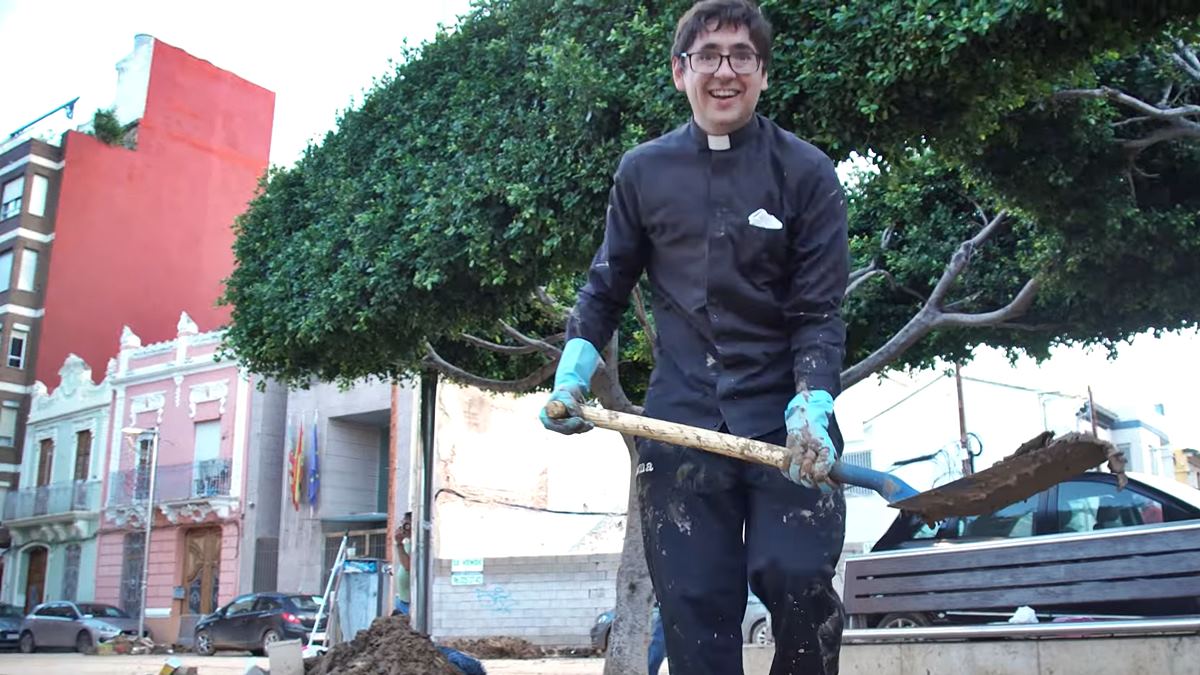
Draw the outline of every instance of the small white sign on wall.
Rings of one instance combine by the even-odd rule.
[[[474,559],[451,559],[451,572],[483,572],[484,566],[484,559],[480,558]]]
[[[481,585],[484,583],[483,574],[478,572],[452,572],[450,579],[452,586],[462,586]]]

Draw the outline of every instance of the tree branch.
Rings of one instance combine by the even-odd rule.
[[[962,243],[953,255],[942,276],[926,302],[927,306],[939,311],[943,301],[957,279],[967,267],[975,249],[979,247],[998,231],[1005,222],[1007,217],[1007,211],[1001,211],[984,226],[977,235],[970,240]]]
[[[554,315],[559,320],[565,322],[570,312],[570,308],[554,300],[547,292],[545,287],[539,286],[534,290],[534,298]]]
[[[1200,124],[1189,123],[1195,128],[1172,126],[1163,128],[1145,137],[1140,139],[1123,142],[1121,146],[1132,154],[1136,154],[1155,144],[1179,138],[1193,138],[1200,139]]]
[[[843,371],[841,375],[843,388],[848,388],[888,365],[932,331],[941,328],[986,326],[1008,324],[1028,310],[1041,283],[1036,277],[1029,280],[1008,305],[995,311],[976,314],[948,313],[943,309],[942,304],[951,287],[969,264],[973,252],[991,238],[1004,225],[1008,212],[1002,211],[995,216],[971,239],[962,243],[952,256],[934,291],[912,318],[886,343],[866,358]],[[890,277],[886,271],[879,272]]]
[[[998,325],[1023,315],[1029,308],[1040,285],[1040,281],[1035,277],[1028,281],[1013,300],[1003,308],[990,312],[975,314],[951,313],[940,315],[935,322],[933,328],[955,327],[978,327]]]
[[[632,294],[633,304],[636,316],[642,329],[646,335],[649,342],[652,346],[657,343],[657,335],[655,330],[650,321],[645,305],[643,295],[639,286],[635,284]]]
[[[554,374],[558,363],[554,361],[547,362],[527,376],[516,380],[498,380],[477,376],[446,361],[438,354],[431,344],[426,343],[427,356],[424,361],[430,367],[442,374],[466,384],[490,391],[508,393],[522,393],[540,384]]]
[[[1176,52],[1172,54],[1172,60],[1187,74],[1194,80],[1200,81],[1200,58],[1197,57],[1195,50],[1188,46],[1181,40],[1177,38],[1173,40]]]
[[[843,296],[843,300],[849,297],[867,281],[876,276],[891,277],[888,273],[882,270],[871,269],[860,275],[855,278],[853,274],[851,275],[852,281],[848,284]]]
[[[522,355],[540,352],[537,347],[527,345],[517,346],[504,345],[488,341],[472,335],[464,333],[459,337],[464,341],[472,345],[494,353],[513,356]]]
[[[500,321],[501,326],[508,335],[524,345],[535,348],[550,359],[558,359],[562,351],[544,341],[527,336],[504,321]]]
[[[1113,123],[1114,127],[1131,123],[1135,121],[1149,121],[1154,120],[1165,123],[1166,127],[1157,130],[1143,138],[1124,141],[1121,146],[1133,157],[1147,148],[1159,143],[1180,138],[1193,138],[1200,139],[1200,122],[1192,121],[1189,117],[1200,117],[1200,106],[1191,104],[1167,108],[1149,103],[1111,87],[1106,86],[1095,89],[1085,89],[1063,90],[1055,93],[1053,98],[1066,99],[1077,98],[1100,99],[1107,100],[1137,112],[1141,116]],[[1182,62],[1185,68],[1189,64]]]
[[[847,389],[866,377],[888,365],[930,332],[938,314],[927,304],[920,309],[907,324],[882,346],[867,357],[842,372],[841,377],[843,389]]]

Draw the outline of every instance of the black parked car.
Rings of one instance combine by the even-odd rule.
[[[18,607],[4,603],[0,603],[0,648],[7,648],[9,649],[17,647],[20,630],[23,618],[23,613]]]
[[[259,655],[264,654],[268,645],[279,640],[296,639],[306,640],[312,631],[321,600],[319,596],[304,594],[288,594],[271,592],[240,596],[227,605],[200,620],[194,630],[194,649],[200,655],[211,655],[220,649],[249,650]]]

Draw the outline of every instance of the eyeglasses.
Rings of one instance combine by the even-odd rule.
[[[750,74],[755,72],[759,69],[761,60],[759,55],[751,50],[737,50],[729,54],[722,54],[715,50],[706,50],[691,53],[681,51],[679,58],[687,60],[690,68],[697,73],[709,74],[717,72],[720,68],[722,61],[728,60],[731,70],[737,74]]]

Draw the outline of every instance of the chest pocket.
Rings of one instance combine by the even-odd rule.
[[[726,232],[730,237],[736,265],[741,274],[758,285],[775,287],[785,281],[787,254],[787,229],[782,226],[775,228],[762,227],[751,224],[748,216],[743,216],[726,228]],[[765,212],[755,219],[759,222],[779,221]]]

